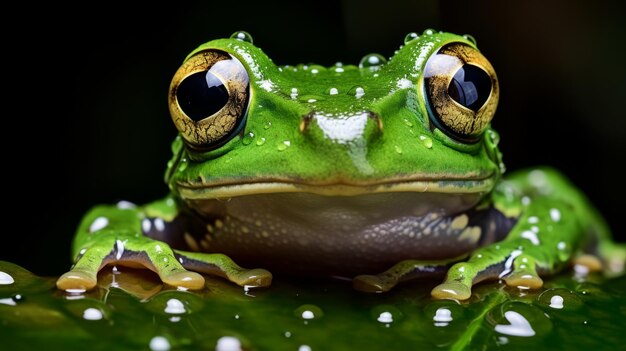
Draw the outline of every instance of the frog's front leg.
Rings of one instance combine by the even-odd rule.
[[[261,269],[248,270],[240,267],[227,257],[220,254],[210,254],[173,250],[167,243],[152,238],[164,239],[182,229],[180,223],[173,223],[178,211],[175,202],[168,198],[142,207],[136,207],[124,201],[115,206],[99,206],[90,211],[83,219],[78,229],[73,246],[73,254],[76,260],[70,271],[62,275],[57,281],[57,287],[64,290],[71,289],[92,289],[97,283],[97,272],[108,264],[116,264],[140,268],[147,268],[157,273],[162,281],[169,285],[191,289],[200,289],[204,287],[204,278],[199,274],[189,270],[220,276],[242,286],[270,286],[272,276],[268,271]]]
[[[518,172],[500,185],[493,193],[493,203],[501,211],[509,216],[518,217],[517,223],[507,235],[505,239],[475,251],[466,262],[457,263],[451,267],[444,282],[432,290],[433,297],[464,300],[470,297],[472,285],[487,279],[502,279],[510,286],[534,289],[542,287],[543,281],[539,275],[554,274],[576,258],[585,257],[577,263],[587,264],[591,269],[604,267],[609,274],[623,271],[626,258],[626,247],[611,242],[606,224],[594,208],[589,204],[588,200],[561,175],[551,169],[540,169],[529,172]],[[591,259],[582,253],[597,255],[598,259]]]

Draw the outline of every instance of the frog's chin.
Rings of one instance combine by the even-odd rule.
[[[178,190],[180,195],[183,199],[192,200],[224,199],[236,197],[263,194],[290,193],[306,193],[329,196],[355,196],[371,194],[416,192],[421,193],[466,194],[483,194],[489,192],[495,184],[495,175],[479,179],[454,179],[432,180],[410,180],[362,183],[327,183],[315,184],[279,181],[271,181],[247,183],[211,185],[197,185],[179,184]]]

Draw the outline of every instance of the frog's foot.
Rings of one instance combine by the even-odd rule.
[[[417,278],[424,278],[443,275],[453,262],[458,262],[461,258],[456,258],[452,260],[440,261],[428,261],[410,260],[402,261],[386,271],[376,275],[359,275],[353,279],[353,287],[357,290],[365,292],[379,293],[388,291],[400,282]]]
[[[543,287],[543,281],[537,273],[537,264],[535,259],[529,255],[523,254],[518,250],[513,250],[511,254],[503,260],[497,258],[498,256],[487,250],[473,255],[468,261],[455,264],[448,272],[445,281],[436,287],[431,291],[431,295],[435,298],[440,299],[446,299],[465,300],[470,298],[472,285],[484,280],[493,279],[503,279],[507,285],[524,289],[537,289]]]
[[[601,242],[598,249],[598,253],[603,263],[604,272],[607,276],[612,277],[618,276],[622,274],[626,271],[626,244],[622,243],[616,243],[606,240]]]
[[[66,290],[88,290],[94,288],[97,283],[97,274],[99,270],[108,264],[116,264],[133,267],[146,267],[159,275],[161,281],[169,285],[191,289],[200,289],[204,287],[204,278],[200,274],[188,271],[181,265],[168,245],[157,241],[129,238],[125,240],[104,240],[82,250],[76,262],[70,271],[58,278],[56,284],[59,289]]]
[[[186,269],[222,277],[240,286],[249,287],[266,287],[271,285],[272,279],[272,274],[268,271],[264,269],[246,269],[239,266],[227,256],[222,254],[215,254],[182,251],[176,250],[176,254],[178,259]]]

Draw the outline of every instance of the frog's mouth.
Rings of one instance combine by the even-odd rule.
[[[494,187],[496,175],[490,174],[486,176],[470,178],[456,178],[430,179],[426,178],[406,179],[388,179],[384,181],[357,182],[341,181],[316,183],[300,181],[271,179],[251,182],[222,182],[209,184],[203,183],[179,183],[178,189],[181,197],[191,200],[222,199],[250,195],[284,193],[308,193],[329,196],[353,196],[382,193],[408,192],[425,193],[460,194],[476,194],[487,193]]]

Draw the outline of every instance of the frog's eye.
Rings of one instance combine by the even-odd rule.
[[[475,49],[465,44],[459,43],[452,43],[443,47],[435,54],[430,57],[426,65],[424,86],[432,121],[435,126],[454,139],[464,142],[475,142],[491,121],[496,109],[499,96],[499,92],[496,74],[490,63]]]
[[[244,124],[249,95],[249,78],[247,72],[241,63],[234,57],[224,52],[217,50],[207,50],[198,53],[186,60],[175,74],[170,85],[169,104],[170,114],[175,125],[188,145],[197,149],[211,149],[219,146],[234,136]]]

